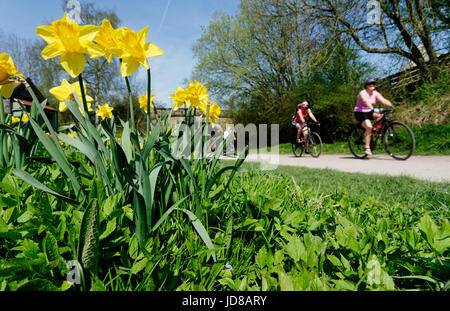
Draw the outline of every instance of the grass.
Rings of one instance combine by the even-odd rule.
[[[302,167],[283,166],[279,166],[275,171],[266,171],[267,178],[278,178],[281,176],[290,176],[300,185],[308,188],[319,194],[332,194],[340,191],[344,191],[348,193],[350,197],[359,198],[365,198],[372,197],[379,201],[389,204],[393,204],[400,203],[407,206],[416,206],[428,209],[426,210],[443,212],[450,218],[449,205],[450,207],[450,183],[432,182],[425,181],[403,176],[398,177],[394,176],[371,175],[356,173],[349,173],[341,172],[329,169],[314,169]],[[255,163],[245,163],[244,167],[253,171],[259,165]]]

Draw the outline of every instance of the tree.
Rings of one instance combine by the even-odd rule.
[[[336,32],[344,34],[351,38],[358,47],[366,52],[393,55],[398,55],[415,63],[426,78],[437,77],[439,64],[437,47],[448,51],[449,47],[449,7],[448,2],[432,0],[428,1],[422,0],[377,0],[364,1],[342,0],[292,0],[289,4],[290,14],[297,14],[299,7],[298,2],[301,2],[301,10],[317,20],[327,28],[334,28]]]
[[[195,77],[205,82],[212,93],[216,95],[234,111],[234,121],[240,123],[249,123],[280,124],[281,141],[290,139],[290,119],[299,100],[305,98],[318,102],[318,106],[322,105],[323,90],[332,89],[336,85],[354,84],[360,80],[362,69],[353,50],[348,47],[348,42],[345,38],[301,11],[299,1],[281,0],[241,0],[240,11],[235,17],[222,13],[217,13],[194,46],[194,53],[198,60],[194,73]],[[336,112],[332,105],[339,105],[331,100],[327,108]],[[346,102],[354,102],[349,97]],[[327,90],[326,94],[333,93]]]

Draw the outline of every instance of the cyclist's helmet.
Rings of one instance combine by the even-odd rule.
[[[367,85],[376,84],[376,80],[374,79],[367,79],[364,85],[366,87]]]

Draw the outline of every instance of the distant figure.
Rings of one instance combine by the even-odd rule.
[[[228,156],[234,156],[234,142],[236,139],[237,138],[233,137],[234,139],[231,140],[226,143],[225,148],[225,155]],[[229,135],[233,135],[234,137],[234,132],[228,124],[227,126],[223,136],[224,138],[225,141]]]

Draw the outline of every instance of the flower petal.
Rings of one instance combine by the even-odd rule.
[[[46,25],[42,25],[44,26],[37,26],[35,30],[37,35],[38,35],[48,43],[52,43],[56,41],[60,41],[57,37],[52,26]]]
[[[139,62],[130,57],[127,57],[122,60],[121,69],[120,67],[122,77],[125,77],[130,75],[136,71],[139,67]]]
[[[13,83],[8,83],[10,84],[5,84],[0,86],[0,91],[1,95],[5,98],[7,98],[11,97],[12,93],[13,93],[15,84]]]
[[[99,31],[98,26],[92,25],[86,25],[78,27],[80,31],[79,33],[79,37],[80,41],[90,41],[94,40],[95,37],[98,32]]]
[[[141,46],[144,46],[147,37],[149,26],[147,26],[138,32],[137,35],[138,41]]]
[[[64,52],[64,48],[60,42],[59,41],[55,41],[55,42],[50,43],[43,49],[41,53],[42,57],[46,60],[60,55]]]
[[[164,54],[163,50],[154,44],[152,43],[147,43],[145,46],[145,55],[147,58],[160,56]]]
[[[74,53],[65,53],[61,55],[60,62],[63,68],[68,72],[70,76],[75,78],[76,77],[82,72],[85,66],[86,60],[84,54]]]

